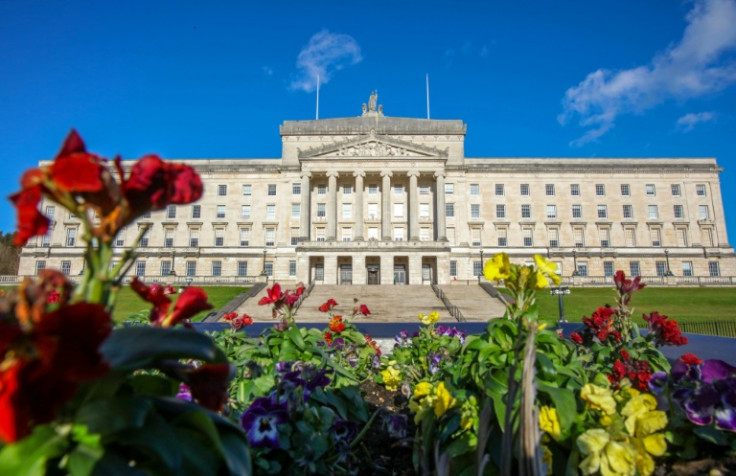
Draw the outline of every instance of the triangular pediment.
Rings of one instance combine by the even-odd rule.
[[[376,135],[372,134],[345,141],[338,142],[304,150],[299,150],[299,158],[338,158],[343,157],[366,158],[378,157],[382,158],[397,157],[426,158],[447,157],[447,151],[443,151],[436,148],[416,144],[382,135]]]

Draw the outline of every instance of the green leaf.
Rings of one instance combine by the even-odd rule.
[[[577,413],[576,404],[576,400],[573,392],[566,389],[555,387],[537,379],[538,391],[550,397],[557,411],[560,420],[561,434],[561,438],[564,439],[573,423]]]
[[[96,464],[102,457],[104,453],[104,449],[101,443],[101,436],[98,434],[89,434],[85,425],[75,425],[72,429],[73,440],[77,442],[78,446],[70,453],[67,467],[70,474],[77,476],[83,476],[91,474]]]
[[[693,431],[697,436],[706,441],[712,444],[720,446],[727,446],[729,442],[727,437],[724,432],[715,428],[710,426],[704,427],[696,427]]]
[[[19,476],[42,476],[46,474],[45,466],[48,460],[59,457],[67,450],[69,443],[66,438],[58,434],[51,425],[42,425],[36,427],[29,436],[13,444],[7,445],[0,450],[0,474]]]
[[[102,434],[103,436],[127,429],[142,427],[152,406],[150,400],[144,397],[117,397],[92,402],[82,407],[76,416],[75,421],[88,427],[89,432]]]
[[[305,347],[305,344],[300,328],[294,325],[295,326],[290,326],[288,330],[287,329],[287,334],[296,347],[301,351],[303,351]]]
[[[136,394],[143,396],[173,396],[179,387],[179,383],[173,380],[160,375],[143,374],[139,374],[134,376],[131,383]]]
[[[114,370],[128,371],[155,366],[155,361],[167,359],[193,359],[211,362],[223,362],[228,361],[226,357],[209,336],[189,329],[180,329],[149,327],[128,327],[115,330],[103,344],[100,349],[106,360]]]

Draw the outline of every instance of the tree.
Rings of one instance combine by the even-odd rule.
[[[13,244],[14,237],[14,233],[9,233],[5,234],[0,230],[0,275],[17,275],[19,264],[19,258],[21,249]]]

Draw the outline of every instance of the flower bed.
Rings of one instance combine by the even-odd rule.
[[[644,316],[649,331],[643,334],[632,320],[631,298],[644,284],[617,271],[614,280],[618,296],[614,306],[601,306],[583,319],[585,329],[564,338],[537,310],[535,292],[559,281],[554,264],[537,255],[533,266],[514,265],[503,252],[484,263],[485,278],[504,282],[509,301],[504,318],[491,320],[477,335],[438,323],[438,314],[429,309],[418,315],[419,331],[397,331],[393,352],[384,356],[372,337],[359,331],[351,321],[357,314],[370,315],[368,305],[355,302],[351,316],[336,315],[334,299],[319,307],[325,315],[325,328],[300,328],[294,323],[295,305],[304,289],[283,290],[275,283],[260,303],[271,307],[275,325],[257,334],[249,332],[252,321],[247,315],[227,314],[231,328],[207,334],[188,329],[188,318],[211,307],[203,290],[187,286],[173,305],[170,288],[133,281],[132,289],[152,305],[147,323],[114,328],[110,316],[121,281],[135,259],[135,246],[113,267],[111,246],[118,231],[148,211],[197,200],[203,191],[194,170],[146,155],[126,175],[116,159],[113,171],[106,160],[88,152],[74,131],[52,164],[24,174],[20,192],[11,197],[18,210],[18,244],[47,231],[50,222],[36,209],[42,198],[55,201],[82,219],[87,245],[85,275],[76,289],[58,272],[46,269],[36,280],[26,279],[16,292],[0,297],[0,439],[0,474],[70,473],[75,474],[426,474],[652,474],[657,471],[736,470],[736,366],[684,354],[672,366],[658,349],[687,343],[675,321],[654,311]]]

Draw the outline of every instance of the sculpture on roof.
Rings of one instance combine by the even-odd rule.
[[[371,111],[376,111],[377,103],[377,98],[378,96],[377,91],[373,90],[370,96],[368,106],[368,110]]]

